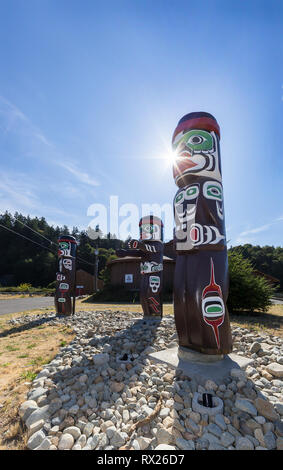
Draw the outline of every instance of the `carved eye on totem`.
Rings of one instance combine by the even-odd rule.
[[[223,200],[223,191],[221,183],[214,181],[206,181],[203,186],[203,194],[205,198],[210,199],[216,201],[216,205],[217,213],[220,219],[222,220],[224,219]]]
[[[157,231],[157,227],[155,225],[149,224],[143,224],[142,227],[142,231],[146,232],[147,233],[153,233]]]
[[[188,187],[177,194],[175,198],[175,205],[179,205],[183,203],[185,199],[186,200],[192,200],[197,198],[199,194],[199,186],[200,185],[196,184]]]
[[[215,181],[206,181],[203,186],[203,193],[206,198],[222,202],[223,198],[223,194],[222,185],[219,183]]]
[[[201,144],[206,140],[202,137],[204,136],[196,135],[194,135],[190,137],[187,142],[187,146],[189,144],[193,145],[197,145]]]
[[[214,144],[212,135],[209,132],[201,130],[190,130],[183,135],[181,139],[176,142],[176,147],[180,148],[185,147],[189,148],[192,153],[197,152],[208,152],[214,150]]]
[[[191,200],[197,198],[199,194],[199,185],[191,185],[190,187],[185,190],[185,194],[184,196],[186,200]]]
[[[61,242],[60,241],[59,246],[62,250],[64,249],[68,249],[69,247],[69,243],[65,242]]]

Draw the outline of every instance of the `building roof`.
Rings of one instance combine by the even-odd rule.
[[[140,262],[141,258],[142,257],[137,257],[128,256],[121,258],[117,258],[113,260],[111,260],[107,262],[107,265],[110,265],[116,263],[131,263],[136,262],[134,263]],[[166,256],[163,256],[163,262],[170,263],[175,263],[175,261],[173,259]]]
[[[273,276],[262,272],[262,271],[255,269],[252,271],[257,275],[265,278],[270,281],[274,283],[280,283],[280,280]]]

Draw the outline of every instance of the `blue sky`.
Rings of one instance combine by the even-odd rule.
[[[109,195],[119,196],[119,206],[134,204],[140,209],[142,204],[172,204],[176,190],[168,157],[172,134],[179,120],[184,114],[195,111],[207,111],[215,116],[221,128],[221,151],[227,238],[232,245],[245,243],[282,246],[283,210],[282,204],[283,76],[283,3],[279,0],[244,0],[236,2],[217,0],[154,0],[119,0],[103,2],[94,0],[1,0],[0,29],[0,156],[0,212],[8,211],[45,217],[51,223],[86,229],[92,217],[87,216],[88,207],[96,203],[109,207]]]

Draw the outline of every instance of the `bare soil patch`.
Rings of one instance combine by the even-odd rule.
[[[26,399],[26,395],[30,387],[32,381],[45,364],[50,362],[54,358],[61,347],[69,343],[74,338],[74,333],[67,327],[63,325],[57,326],[40,325],[23,331],[19,331],[7,323],[7,319],[1,318],[0,329],[0,336],[1,340],[0,347],[0,450],[15,450],[24,449],[27,437],[25,431],[22,427],[18,414],[18,408]],[[19,317],[21,314],[14,314],[6,317]]]

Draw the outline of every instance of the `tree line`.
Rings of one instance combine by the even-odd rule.
[[[89,235],[86,230],[79,231],[76,226],[70,231],[67,226],[55,227],[48,224],[44,217],[27,217],[17,212],[13,215],[7,212],[0,216],[0,282],[1,286],[10,285],[18,285],[22,283],[29,283],[36,287],[47,287],[53,284],[58,265],[57,250],[57,241],[60,235],[71,235],[75,237],[78,243],[77,254],[77,269],[83,269],[92,274],[94,273],[95,249],[99,248],[99,259],[98,270],[100,278],[107,278],[106,262],[115,258],[115,249],[126,248],[127,242],[112,237],[110,233],[104,235],[97,226],[94,231],[97,238],[93,240],[93,233]],[[247,265],[251,271],[256,269],[279,280],[278,288],[283,291],[283,248],[270,246],[254,246],[249,244],[235,247],[230,247],[228,251],[229,259],[229,270],[231,279],[235,278],[240,279],[242,273],[247,272]],[[232,285],[232,293],[236,285]]]
[[[0,214],[0,286],[20,285],[22,283],[29,283],[36,287],[47,287],[54,282],[56,272],[58,268],[57,247],[57,241],[60,236],[65,235],[71,235],[75,237],[78,243],[77,252],[77,269],[82,269],[92,274],[94,274],[95,248],[99,248],[99,262],[98,269],[100,274],[105,268],[107,261],[115,256],[115,249],[125,248],[127,242],[112,238],[111,234],[103,235],[98,226],[95,228],[97,239],[91,239],[86,231],[79,231],[76,226],[71,230],[65,225],[61,227],[55,227],[48,224],[44,217],[39,218],[37,217],[24,216],[17,212],[13,215],[6,211],[5,214]]]

